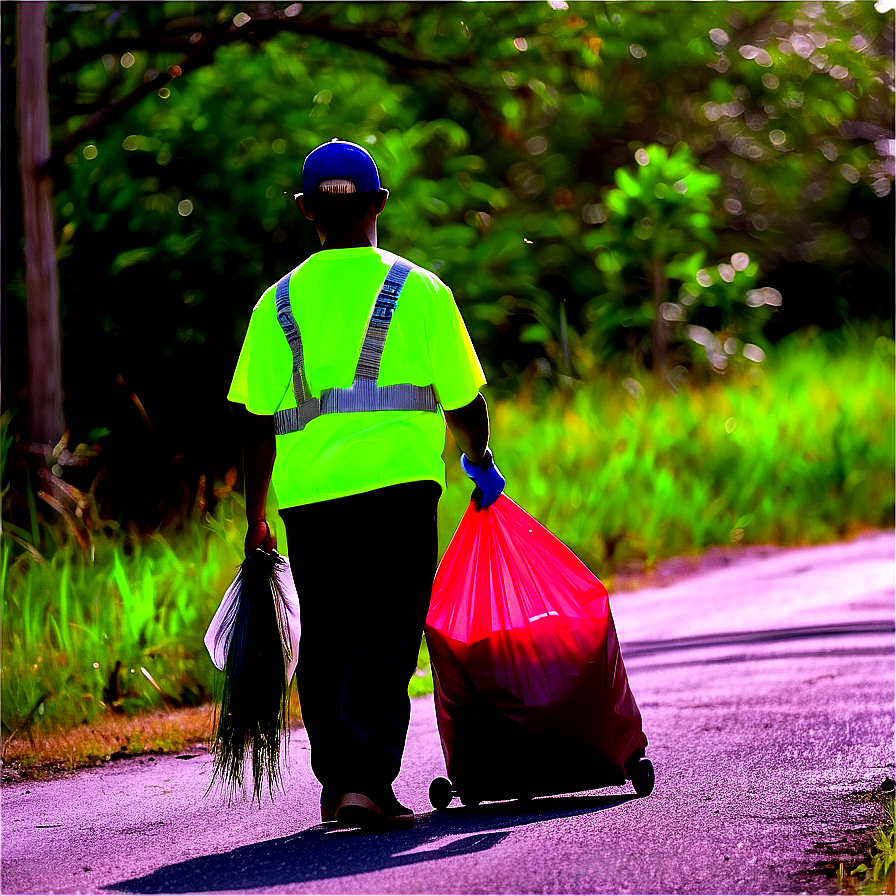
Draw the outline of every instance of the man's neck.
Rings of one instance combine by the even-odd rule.
[[[359,225],[341,230],[330,231],[323,234],[319,233],[322,245],[322,250],[354,248],[377,248],[377,233],[375,224],[370,228]]]

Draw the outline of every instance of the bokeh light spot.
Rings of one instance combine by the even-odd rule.
[[[662,317],[668,321],[681,321],[685,319],[684,310],[680,304],[676,303],[666,302],[661,305],[660,310]]]
[[[743,349],[743,354],[745,358],[756,363],[760,363],[764,361],[766,356],[764,351],[759,346],[752,344],[746,344]]]
[[[693,325],[686,328],[686,333],[689,338],[696,343],[704,346],[711,345],[715,337],[707,328],[699,326]]]
[[[763,48],[755,46],[750,44],[746,44],[739,48],[739,53],[743,58],[756,61],[760,66],[767,67],[773,65],[773,61],[768,51]],[[814,51],[814,44],[812,46]]]
[[[600,224],[605,222],[608,218],[608,213],[606,208],[600,203],[586,205],[582,212],[582,217],[585,222],[589,224]]]
[[[765,296],[765,303],[776,308],[782,304],[782,294],[777,289],[770,287],[764,287],[763,289]]]
[[[808,59],[816,50],[815,44],[805,35],[795,33],[790,36],[790,44],[794,52],[801,58]]]

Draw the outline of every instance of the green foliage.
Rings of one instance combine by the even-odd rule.
[[[893,874],[896,861],[896,803],[891,796],[885,805],[889,823],[875,830],[868,863],[861,863],[850,871],[847,877],[842,865],[839,877],[842,888],[847,883],[851,891],[867,896],[875,896],[892,891]]]
[[[3,726],[6,737],[28,720],[33,708],[39,721],[50,727],[88,722],[102,712],[132,713],[154,707],[196,705],[209,700],[213,690],[213,670],[204,653],[202,638],[215,609],[241,560],[230,544],[197,528],[191,539],[171,543],[159,536],[146,542],[126,540],[120,536],[99,540],[94,561],[86,563],[74,539],[48,560],[33,552],[17,553],[6,530],[3,535],[3,577],[2,686]],[[221,504],[216,525],[233,528],[236,524]]]
[[[598,574],[624,563],[652,564],[655,560],[716,544],[759,543],[811,543],[849,534],[856,521],[875,526],[893,525],[894,413],[892,339],[848,336],[845,344],[828,348],[820,338],[793,337],[766,368],[697,387],[684,385],[676,395],[647,378],[604,376],[584,385],[563,401],[552,399],[537,407],[520,400],[493,406],[493,442],[509,495],[572,548]]]
[[[670,342],[677,336],[678,343],[694,330],[684,322],[700,320],[708,308],[718,311],[707,316],[714,322],[714,342],[723,343],[735,334],[759,340],[765,316],[746,301],[755,283],[758,266],[742,251],[710,269],[705,258],[718,242],[721,176],[699,165],[683,143],[670,152],[656,144],[637,149],[635,175],[624,168],[616,169],[616,187],[604,190],[603,201],[589,210],[589,216],[601,226],[585,237],[585,245],[596,252],[596,266],[601,270],[606,291],[585,306],[585,313],[594,324],[590,329],[591,348],[606,361],[627,344],[650,357],[654,367],[665,370]],[[713,368],[723,370],[728,361],[721,350],[706,354]],[[678,282],[678,301],[672,301],[673,284]]]
[[[281,2],[267,7],[232,3],[50,4],[51,73],[59,252],[66,356],[66,412],[77,442],[95,427],[106,427],[107,474],[97,494],[111,516],[150,528],[174,514],[187,494],[238,464],[238,435],[224,396],[252,305],[264,288],[316,249],[316,238],[289,198],[299,187],[301,158],[314,146],[334,135],[370,146],[393,193],[381,221],[381,244],[435,271],[453,288],[496,395],[510,395],[533,379],[556,385],[569,373],[589,380],[608,366],[636,374],[651,354],[645,338],[653,322],[668,324],[670,367],[721,369],[742,362],[746,344],[769,352],[778,338],[811,322],[832,329],[855,317],[892,318],[891,98],[893,13],[880,14],[873,4],[697,4],[601,3],[378,4]],[[5,406],[15,402],[25,384],[22,245],[15,231],[17,189],[8,189],[3,257]],[[14,88],[14,4],[3,7],[6,99]],[[651,258],[660,253],[668,292],[657,305]],[[6,171],[15,172],[12,116],[4,120]],[[687,169],[688,194],[675,192],[672,165]],[[102,129],[78,131],[114,106]],[[656,160],[630,169],[639,150]]]
[[[647,378],[607,376],[585,383],[564,399],[533,405],[530,394],[491,405],[494,447],[510,496],[565,542],[602,578],[629,564],[649,565],[659,559],[716,544],[819,542],[848,535],[864,526],[892,526],[894,482],[894,340],[859,333],[828,342],[820,337],[792,339],[758,377],[730,374],[707,385],[683,385],[676,395]],[[210,698],[216,675],[201,640],[241,559],[244,521],[239,501],[231,495],[201,522],[194,520],[179,536],[142,541],[114,531],[97,538],[94,561],[86,560],[73,537],[49,559],[23,549],[4,526],[2,541],[2,719],[5,733],[76,724],[118,710],[129,714],[155,706],[191,705]],[[469,501],[472,485],[460,472],[456,448],[446,455],[449,487],[440,505],[440,550],[444,551]],[[431,671],[424,645],[409,692],[417,694],[431,690]]]

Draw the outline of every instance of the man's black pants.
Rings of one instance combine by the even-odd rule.
[[[437,564],[438,546],[436,515],[441,489],[434,481],[420,481],[382,488],[370,492],[281,510],[290,549],[290,562],[300,602],[302,627],[297,677],[303,720],[310,740],[312,770],[324,789],[325,800],[353,791],[370,796],[388,790],[398,774],[410,717],[408,682],[414,672]]]

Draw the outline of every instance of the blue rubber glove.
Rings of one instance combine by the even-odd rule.
[[[477,485],[470,499],[475,502],[476,510],[486,509],[494,503],[503,492],[505,485],[505,479],[496,466],[491,451],[487,449],[484,458],[477,463],[473,463],[462,453],[460,461],[464,473]]]

